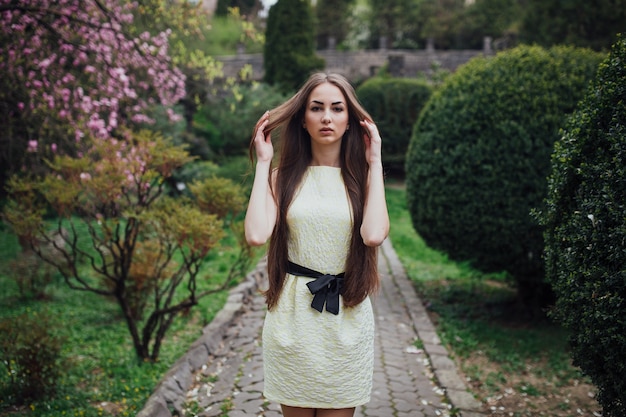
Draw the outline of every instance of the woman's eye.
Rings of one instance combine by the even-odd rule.
[[[336,107],[334,110],[337,112],[342,112],[343,110],[343,108],[341,107]]]

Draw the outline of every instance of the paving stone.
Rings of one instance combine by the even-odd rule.
[[[466,391],[452,390],[448,390],[447,393],[448,397],[450,397],[456,407],[462,410],[477,411],[480,407],[480,402],[475,399],[472,394]]]
[[[426,415],[422,412],[414,409],[415,410],[411,410],[404,412],[400,411],[399,410],[395,416],[398,417],[423,417]]]
[[[395,414],[395,410],[390,406],[385,406],[383,407],[367,407],[365,411],[364,410],[364,415],[368,417],[390,417],[394,415]]]
[[[448,355],[448,351],[447,350],[444,346],[440,345],[432,344],[425,344],[424,346],[429,355]]]
[[[485,417],[485,414],[477,412],[467,411],[461,411],[459,414],[460,417]]]
[[[221,405],[216,405],[205,409],[201,414],[200,412],[199,417],[215,417],[222,416],[223,412],[221,408]]]
[[[454,362],[447,356],[437,355],[435,355],[431,357],[432,366],[433,365],[436,369],[451,370],[456,370],[456,366]]]
[[[234,401],[241,403],[260,398],[260,394],[257,392],[237,392],[239,393],[233,395]]]
[[[263,408],[263,402],[265,402],[261,399],[257,399],[255,400],[251,400],[246,402],[241,405],[241,410],[246,412],[251,415],[256,415],[264,411]]]
[[[417,404],[416,404],[412,401],[406,401],[398,399],[394,399],[394,409],[395,409],[400,412],[408,412],[417,408]]]
[[[241,410],[232,410],[228,411],[228,417],[246,417],[255,416],[258,414],[251,414]]]

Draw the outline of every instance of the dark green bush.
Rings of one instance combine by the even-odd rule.
[[[589,50],[569,47],[548,48],[521,46],[488,58],[475,58],[448,77],[424,108],[416,124],[407,156],[407,200],[414,227],[430,246],[445,252],[454,260],[471,261],[474,266],[485,271],[507,271],[516,279],[520,298],[528,306],[540,304],[551,293],[544,283],[542,229],[531,216],[530,211],[539,206],[545,199],[552,149],[567,115],[574,111],[578,99],[582,98],[603,56]]]
[[[224,156],[238,156],[246,154],[256,122],[266,110],[272,108],[285,101],[287,97],[276,88],[265,84],[254,83],[256,84],[236,86],[224,96],[211,97],[208,102],[200,107],[194,117],[194,134],[206,141],[211,151],[211,158],[220,158],[220,163]]]
[[[383,139],[383,157],[386,170],[392,173],[404,173],[405,158],[413,127],[421,110],[432,94],[432,86],[423,80],[399,78],[375,77],[368,80],[357,88],[357,94],[359,99],[374,119]]]
[[[44,314],[25,315],[0,319],[0,352],[1,362],[5,369],[4,375],[0,380],[0,395],[4,400],[5,405],[11,404],[16,405],[26,404],[30,401],[45,398],[54,394],[57,380],[62,374],[61,352],[63,343],[63,338],[55,334],[55,327],[48,316]]]
[[[571,332],[572,355],[575,363],[588,375],[599,389],[598,399],[604,410],[603,416],[626,416],[626,117],[626,38],[621,37],[614,46],[610,56],[601,66],[593,88],[570,119],[561,139],[555,144],[546,210],[538,216],[546,227],[545,240],[546,274],[557,295],[557,302],[553,313]]]

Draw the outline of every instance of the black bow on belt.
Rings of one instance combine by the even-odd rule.
[[[326,305],[326,311],[336,315],[339,313],[339,298],[342,288],[344,273],[336,274],[338,275],[325,274],[302,266],[289,261],[287,269],[287,273],[297,276],[315,278],[315,280],[307,283],[307,287],[314,296],[311,307],[319,312],[323,312],[324,305]]]

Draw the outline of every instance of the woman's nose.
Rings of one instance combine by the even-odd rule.
[[[326,123],[331,121],[330,112],[325,110],[322,116],[322,122]]]

